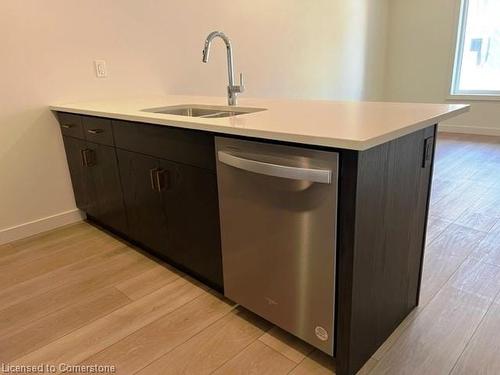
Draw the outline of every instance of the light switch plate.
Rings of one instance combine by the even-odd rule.
[[[106,62],[103,60],[95,60],[94,63],[95,67],[96,75],[98,78],[106,78],[107,76]]]

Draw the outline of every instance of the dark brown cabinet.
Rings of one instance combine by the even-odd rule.
[[[121,233],[126,233],[127,225],[115,149],[110,147],[67,136],[63,137],[77,207],[84,211],[101,224]]]
[[[155,187],[155,172],[159,167],[159,160],[152,157],[132,152],[121,150],[117,150],[127,215],[129,222],[129,229],[128,233],[129,237],[157,253],[164,255],[168,255],[167,246],[167,221],[166,214],[162,206],[162,202],[161,195]]]
[[[162,173],[163,182],[161,194],[162,198],[162,204],[167,216],[168,256],[178,264],[201,276],[212,285],[222,286],[222,265],[220,237],[217,184],[215,172],[205,170],[187,165],[161,160],[158,173]]]
[[[162,258],[219,290],[223,288],[217,187],[215,169],[214,140],[213,135],[207,133],[100,118],[63,113],[58,114],[77,206],[85,212],[90,219],[125,236]]]
[[[160,126],[113,120],[112,127],[118,158],[125,203],[129,224],[129,236],[171,263],[197,277],[217,289],[222,290],[222,265],[217,186],[215,168],[214,136],[210,133]]]
[[[86,212],[93,210],[91,206],[93,201],[95,201],[95,197],[92,193],[96,190],[91,185],[91,180],[89,176],[89,172],[85,165],[84,158],[85,150],[87,149],[86,142],[83,140],[67,136],[63,136],[64,145],[74,194],[77,207]]]
[[[91,181],[91,185],[94,189],[93,197],[95,204],[91,205],[94,211],[88,211],[89,214],[94,217],[101,223],[121,233],[127,233],[127,224],[119,173],[118,164],[115,149],[109,146],[87,142],[87,157],[88,169]]]
[[[221,261],[216,178],[214,172],[125,150],[117,150],[126,208],[129,220],[129,236],[182,269],[187,270],[211,285],[222,289],[222,268]]]
[[[62,135],[65,136],[70,136],[75,138],[84,139],[84,131],[82,121],[82,117],[78,115],[66,113],[58,113],[58,118]]]

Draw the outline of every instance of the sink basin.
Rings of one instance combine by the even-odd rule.
[[[180,105],[147,109],[142,110],[148,112],[180,116],[206,118],[218,118],[229,117],[252,113],[266,110],[262,108],[246,108],[240,107],[218,106],[214,106],[189,104],[187,105]]]

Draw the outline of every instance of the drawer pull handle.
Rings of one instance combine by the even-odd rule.
[[[69,129],[73,127],[75,125],[69,124],[64,124],[60,126],[65,129]]]
[[[93,134],[97,134],[102,133],[105,131],[102,129],[90,129],[89,128],[88,133]]]

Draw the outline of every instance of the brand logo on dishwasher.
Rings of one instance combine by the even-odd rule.
[[[326,329],[320,326],[317,326],[315,329],[315,333],[318,339],[319,339],[322,341],[327,341],[328,339],[328,333]]]

